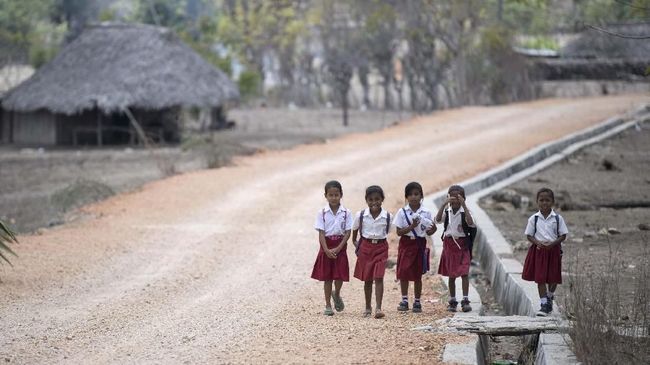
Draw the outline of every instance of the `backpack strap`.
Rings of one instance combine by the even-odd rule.
[[[449,224],[449,215],[447,210],[445,210],[444,213],[445,218],[444,221],[444,226],[442,234],[441,239],[444,240],[444,236],[446,231]]]
[[[403,213],[406,220],[409,225],[411,225],[411,222],[409,218],[407,213],[403,207],[402,209]],[[411,229],[411,232],[414,234],[415,238],[418,238],[417,234],[415,230],[416,229]]]
[[[359,229],[359,234],[360,238],[363,238],[362,231],[363,221],[363,217],[365,209],[360,212],[359,221],[359,226],[358,231]]]
[[[556,221],[556,234],[559,239],[560,233],[559,235],[560,216],[560,215],[556,213],[555,219]],[[534,237],[537,231],[537,224],[539,216],[535,214],[534,219],[534,230],[533,237]]]
[[[390,225],[391,217],[390,213],[387,212],[387,218],[386,231],[387,236],[388,234],[390,229]]]

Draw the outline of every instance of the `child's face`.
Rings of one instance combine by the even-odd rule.
[[[366,201],[370,210],[374,212],[382,210],[381,209],[381,207],[383,200],[382,196],[378,193],[372,193],[366,197]]]
[[[461,204],[459,198],[459,197],[462,198],[462,195],[460,191],[456,190],[452,190],[449,194],[450,198],[450,204],[453,209],[457,209],[460,208]]]
[[[408,194],[406,197],[409,204],[409,205],[414,206],[419,205],[421,201],[423,198],[421,192],[417,189],[412,189]]]
[[[336,206],[340,205],[340,201],[342,197],[341,191],[337,188],[333,187],[326,190],[325,196],[328,202],[331,206]]]
[[[553,206],[554,202],[554,200],[550,193],[546,192],[543,192],[538,195],[537,201],[538,207],[541,212],[550,212]]]

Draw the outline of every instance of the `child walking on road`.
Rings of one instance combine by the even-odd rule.
[[[325,186],[325,197],[329,204],[317,212],[315,227],[319,234],[320,249],[312,273],[311,278],[324,282],[324,293],[326,306],[323,314],[329,316],[335,315],[331,305],[330,297],[334,302],[335,309],[340,312],[345,308],[341,293],[342,282],[349,281],[349,265],[346,250],[352,226],[352,219],[350,211],[341,205],[340,201],[343,195],[341,184],[337,181],[328,181]],[[334,292],[332,292],[332,285],[334,281]]]
[[[541,306],[536,316],[548,316],[553,310],[554,293],[558,284],[562,284],[561,269],[561,259],[562,255],[561,244],[567,237],[568,229],[563,218],[552,209],[554,204],[554,194],[552,190],[547,188],[542,188],[537,193],[536,200],[540,210],[529,218],[525,231],[528,241],[532,243],[526,257],[522,274],[522,279],[537,283]]]
[[[414,300],[412,310],[416,314],[422,311],[420,299],[422,290],[422,275],[429,270],[429,250],[426,246],[427,242],[426,236],[434,234],[436,229],[431,212],[421,206],[423,195],[422,186],[416,182],[411,182],[405,186],[405,197],[408,203],[395,214],[395,221],[396,233],[400,237],[396,270],[397,279],[400,280],[402,299],[398,306],[397,311],[409,311],[408,297],[409,281],[414,281]]]
[[[354,272],[354,277],[364,282],[364,291],[366,308],[364,312],[364,317],[369,317],[372,312],[371,302],[373,281],[375,285],[375,295],[376,301],[375,318],[381,318],[385,316],[381,308],[383,296],[383,281],[388,253],[387,235],[389,231],[391,216],[381,205],[384,200],[384,193],[381,187],[374,185],[366,189],[365,197],[368,207],[356,214],[353,226],[353,239],[358,256]],[[361,236],[357,242],[357,235]]]
[[[438,273],[449,278],[448,283],[450,298],[447,310],[453,312],[457,312],[457,306],[455,281],[457,277],[461,277],[463,297],[461,304],[462,312],[468,312],[472,310],[468,296],[469,288],[469,281],[468,276],[471,258],[472,243],[476,233],[476,227],[472,216],[465,203],[465,189],[459,185],[452,185],[448,190],[447,200],[442,205],[435,218],[435,223],[439,224],[444,222],[444,228],[442,236],[443,242],[443,250],[441,256]]]

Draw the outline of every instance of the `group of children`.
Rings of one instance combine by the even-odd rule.
[[[395,227],[399,240],[396,274],[400,284],[402,298],[396,309],[403,312],[409,310],[408,291],[410,282],[414,282],[414,301],[410,310],[416,313],[421,312],[422,275],[429,270],[430,250],[427,246],[426,236],[432,236],[437,230],[436,224],[443,224],[443,244],[438,273],[448,277],[449,299],[447,310],[455,312],[459,303],[456,298],[455,278],[461,277],[462,291],[461,310],[466,313],[472,310],[468,296],[469,286],[468,276],[476,227],[474,220],[465,203],[465,191],[461,185],[449,186],[447,198],[435,216],[422,206],[423,194],[422,186],[416,182],[407,183],[404,192],[407,204],[392,215],[381,207],[385,197],[382,188],[376,185],[366,188],[365,199],[368,207],[353,215],[350,210],[342,206],[343,189],[339,181],[328,181],[325,186],[325,197],[328,204],[317,213],[315,227],[319,234],[320,249],[310,277],[324,282],[325,308],[324,315],[333,316],[332,301],[337,312],[345,309],[341,293],[342,283],[349,280],[349,263],[347,255],[347,243],[351,235],[357,257],[353,276],[364,282],[365,306],[364,317],[372,316],[372,291],[374,282],[375,294],[375,318],[382,318],[383,282],[388,254],[388,236],[391,226]],[[532,244],[524,265],[523,279],[537,282],[541,301],[541,308],[537,315],[546,315],[552,311],[554,294],[557,284],[561,284],[561,252],[560,245],[568,232],[563,219],[552,210],[554,199],[551,189],[542,189],[536,194],[540,211],[529,218],[525,233]]]

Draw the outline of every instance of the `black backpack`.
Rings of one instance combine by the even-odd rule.
[[[477,227],[470,227],[467,223],[465,219],[465,213],[461,211],[461,217],[462,227],[465,234],[469,239],[469,243],[468,247],[470,255],[470,260],[472,257],[473,245],[475,238],[477,234]],[[446,231],[449,224],[449,216],[448,212],[445,212],[445,216],[444,227],[442,234],[442,238],[444,241],[444,235]]]

